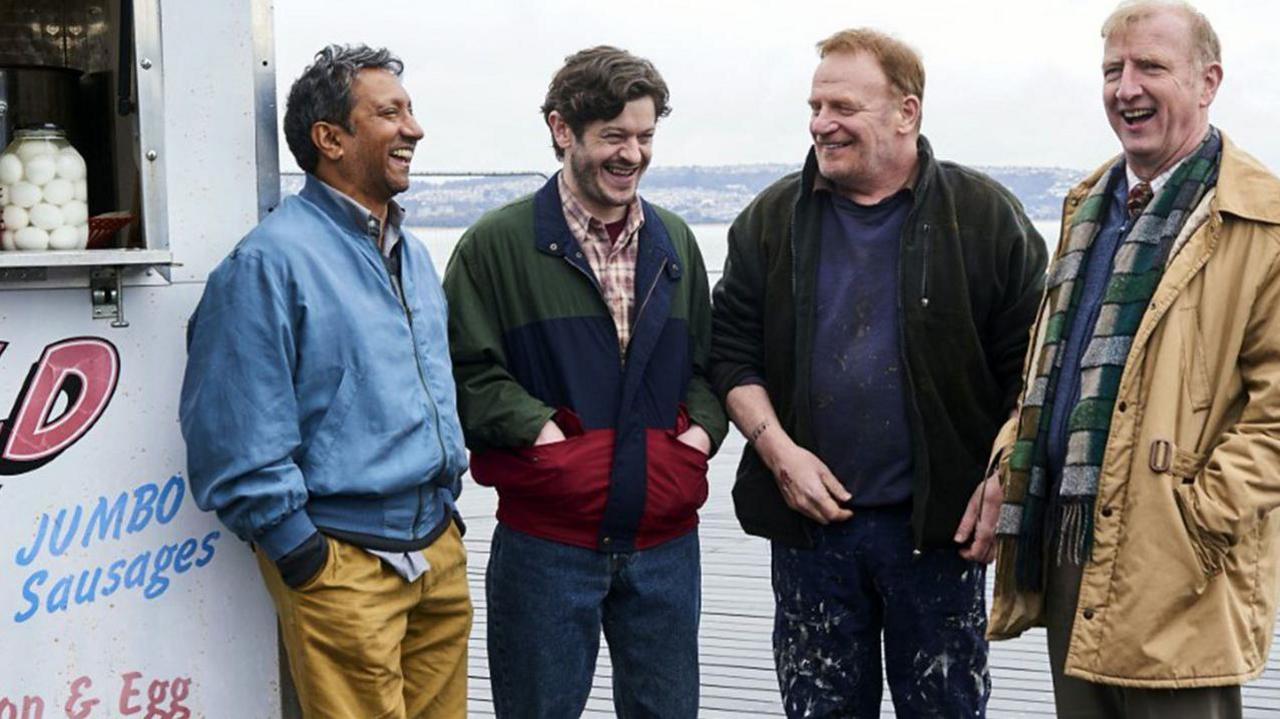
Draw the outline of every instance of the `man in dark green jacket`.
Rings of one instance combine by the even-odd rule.
[[[697,642],[700,585],[696,511],[707,498],[707,459],[727,431],[727,420],[707,378],[711,318],[706,273],[692,233],[680,218],[639,198],[636,188],[649,162],[657,120],[667,113],[667,87],[651,63],[616,48],[596,47],[571,56],[552,82],[542,109],[563,169],[535,194],[488,214],[463,235],[443,281],[450,304],[450,340],[463,427],[477,482],[497,487],[500,502],[486,579],[489,658],[495,710],[499,717],[568,717],[581,715],[589,695],[602,627],[613,659],[615,705],[620,716],[696,717],[699,692]]]
[[[1046,255],[1043,243],[1009,191],[977,172],[935,159],[920,131],[924,70],[913,49],[874,30],[849,30],[822,41],[810,99],[813,148],[802,172],[784,178],[762,192],[732,225],[724,276],[715,289],[712,377],[735,423],[748,439],[734,492],[737,515],[747,532],[773,539],[773,578],[777,608],[773,643],[785,708],[790,716],[876,716],[881,697],[881,633],[888,681],[899,716],[982,716],[989,691],[985,638],[983,545],[971,546],[974,535],[990,536],[999,505],[979,487],[996,432],[1015,403],[1029,326],[1041,296]]]

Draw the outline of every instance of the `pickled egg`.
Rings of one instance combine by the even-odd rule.
[[[49,237],[49,249],[56,250],[69,250],[78,249],[79,239],[79,232],[77,228],[69,225],[63,225],[51,231]]]
[[[14,205],[24,208],[30,208],[39,203],[43,196],[40,187],[25,181],[21,181],[11,186],[9,201]]]
[[[87,202],[87,182],[82,179],[74,182],[73,185],[73,195],[74,199],[84,202]]]
[[[28,211],[15,205],[9,205],[4,208],[2,216],[3,222],[7,231],[16,231],[30,225],[30,220]]]
[[[23,171],[23,166],[21,161],[16,155],[7,153],[0,157],[0,184],[9,185],[13,185],[22,179]]]
[[[84,202],[77,200],[71,200],[62,206],[61,211],[61,215],[65,224],[70,225],[79,225],[87,222],[88,218],[88,210],[87,206]]]
[[[44,201],[52,205],[61,206],[72,200],[74,192],[73,184],[70,180],[64,179],[59,177],[49,181],[43,188],[43,197]]]
[[[28,159],[25,168],[25,178],[36,186],[43,186],[55,177],[57,173],[57,166],[53,157],[42,155]]]
[[[48,249],[49,241],[49,233],[46,231],[37,227],[27,227],[15,232],[14,237],[15,245],[18,250],[27,251],[43,251]]]
[[[13,231],[5,230],[0,235],[0,247],[5,251],[15,251],[17,248],[15,242],[15,234]]]
[[[64,148],[56,155],[56,173],[58,177],[72,181],[81,180],[86,176],[86,168],[84,160],[73,148]]]
[[[56,206],[46,203],[39,203],[30,210],[30,221],[32,226],[48,231],[51,231],[64,225],[64,214],[62,209]]]
[[[86,249],[89,237],[89,228],[87,223],[78,226],[77,230],[78,234],[78,242],[77,249]]]
[[[25,162],[35,157],[45,155],[53,154],[56,150],[55,146],[50,142],[46,140],[30,140],[19,145],[15,151],[19,158]]]

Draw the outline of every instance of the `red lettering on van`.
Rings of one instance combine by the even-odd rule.
[[[78,337],[59,341],[46,347],[40,358],[32,367],[7,419],[0,427],[0,475],[15,475],[31,471],[51,461],[83,437],[103,413],[112,398],[119,379],[120,363],[117,348],[102,338]]]

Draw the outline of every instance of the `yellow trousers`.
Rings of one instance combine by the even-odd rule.
[[[431,570],[410,584],[376,557],[360,548],[328,537],[329,557],[317,576],[296,590],[285,586],[275,565],[258,549],[258,564],[279,616],[282,636],[304,716],[308,719],[449,719],[466,716],[467,646],[473,611],[467,582],[465,550],[454,522],[424,553]]]

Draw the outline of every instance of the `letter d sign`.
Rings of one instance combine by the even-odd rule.
[[[112,344],[100,338],[78,337],[60,341],[46,347],[41,357],[33,366],[16,400],[9,417],[0,428],[0,475],[15,475],[31,471],[49,462],[76,442],[90,429],[108,405],[118,382],[120,365],[118,353]],[[65,398],[64,407],[58,401]]]

